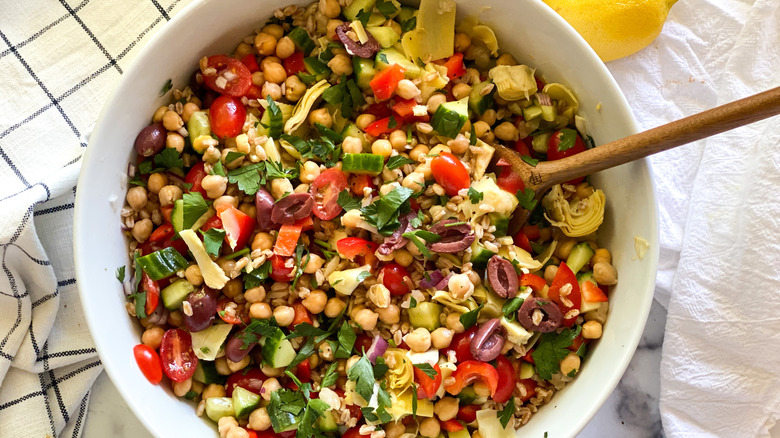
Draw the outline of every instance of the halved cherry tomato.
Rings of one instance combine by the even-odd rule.
[[[313,324],[313,321],[311,315],[304,305],[300,301],[296,301],[292,306],[294,311],[294,318],[291,327],[295,327],[299,324],[304,323]]]
[[[258,368],[245,368],[245,369],[232,373],[228,378],[225,387],[227,397],[231,397],[235,387],[241,387],[249,391],[259,395],[261,394],[262,384],[268,377]]]
[[[143,290],[146,294],[145,311],[147,315],[151,315],[155,310],[159,304],[160,292],[160,287],[157,281],[153,280],[143,271],[141,284]]]
[[[271,264],[271,271],[270,275],[273,280],[279,282],[288,282],[292,280],[292,273],[294,265],[294,262],[291,257],[283,257],[275,254],[270,258]],[[287,264],[288,260],[292,261],[288,267]]]
[[[186,257],[188,249],[186,243],[181,239],[174,239],[175,236],[172,236],[161,242],[153,242],[148,240],[143,244],[139,246],[142,254],[140,255],[147,255],[151,253],[165,248],[172,247],[178,251],[182,256]]]
[[[188,192],[197,192],[204,196],[207,196],[205,189],[202,188],[202,179],[209,174],[204,169],[205,163],[204,161],[199,161],[190,169],[185,177],[185,183],[192,184],[192,185]]]
[[[461,161],[451,153],[447,152],[440,152],[438,156],[431,161],[431,168],[433,176],[437,183],[443,187],[449,196],[456,196],[460,190],[469,188],[470,182],[469,172]]]
[[[212,132],[220,138],[234,137],[241,134],[246,117],[246,108],[239,98],[225,95],[217,97],[209,109],[209,116],[211,123]],[[242,95],[250,88],[248,86]]]
[[[288,76],[292,76],[296,74],[305,70],[304,60],[304,56],[303,52],[295,51],[292,55],[282,61],[284,67]]]
[[[524,190],[525,186],[520,174],[513,171],[511,167],[503,167],[497,178],[496,183],[500,188],[510,193],[515,194],[520,190]]]
[[[437,374],[432,378],[428,376],[425,372],[414,366],[414,374],[416,379],[419,384],[418,389],[418,397],[431,399],[435,397],[438,390],[441,385],[442,379],[441,370],[438,364],[432,366]]]
[[[224,322],[235,325],[240,324],[249,324],[251,321],[250,317],[248,313],[248,309],[245,303],[239,304],[235,308],[235,312],[228,313],[225,311],[229,303],[234,303],[231,299],[226,296],[222,296],[218,301],[217,313]]]
[[[581,290],[582,298],[584,301],[593,302],[608,302],[608,297],[600,287],[591,281],[584,281]]]
[[[171,222],[171,218],[173,207],[171,206],[167,206],[165,207],[161,207],[160,209],[163,216],[164,222],[170,224]]]
[[[530,378],[528,379],[522,379],[518,382],[525,386],[526,394],[525,396],[521,397],[521,401],[525,402],[529,400],[536,395],[535,389],[538,385],[536,381]]]
[[[444,65],[447,69],[447,75],[450,80],[457,78],[464,75],[466,73],[466,69],[463,60],[463,53],[456,52],[444,62]]]
[[[144,344],[138,344],[133,349],[133,353],[137,364],[141,371],[150,383],[155,384],[159,384],[162,378],[163,373],[160,358],[156,351],[150,347]]]
[[[364,351],[368,351],[373,343],[373,338],[369,336],[364,333],[360,333],[362,334],[358,335],[356,341],[354,345],[355,351],[362,354]]]
[[[398,121],[392,116],[377,120],[369,125],[365,128],[365,132],[375,137],[379,137],[380,135],[389,133],[397,129],[399,125]]]
[[[443,430],[450,432],[454,432],[458,431],[463,430],[464,426],[460,422],[455,419],[451,419],[446,421],[440,421],[440,425]]]
[[[465,406],[461,406],[458,411],[457,418],[458,419],[467,423],[471,423],[476,420],[476,412],[482,409],[477,405],[467,405]]]
[[[492,398],[495,403],[506,403],[512,395],[516,382],[515,371],[510,361],[503,355],[499,355],[496,359],[496,363],[495,368],[498,374],[498,387],[496,392]]]
[[[397,64],[393,64],[376,74],[369,84],[374,93],[375,98],[380,101],[382,100],[389,99],[395,91],[399,83],[404,77],[405,69]]]
[[[541,277],[537,275],[528,273],[525,273],[520,276],[520,286],[530,287],[533,291],[538,292],[542,290],[546,285],[546,281]]]
[[[274,253],[275,253],[281,256],[290,257],[294,254],[297,244],[302,232],[302,227],[295,224],[283,224],[280,228],[274,247]]]
[[[366,434],[362,434],[360,433],[360,429],[361,425],[359,425],[351,428],[345,431],[345,432],[342,436],[342,438],[356,438],[365,436],[369,436],[372,434],[370,433]]]
[[[259,87],[253,84],[254,85],[251,85],[249,89],[245,95],[248,99],[256,99],[260,100],[262,97],[262,89]]]
[[[253,232],[256,225],[256,220],[232,206],[233,205],[220,206],[216,215],[221,219],[223,229],[226,231],[225,240],[233,250],[243,248],[247,243]]]
[[[454,381],[444,388],[449,393],[455,395],[459,394],[462,389],[478,379],[483,382],[490,390],[491,397],[494,397],[498,388],[498,383],[499,377],[498,373],[494,367],[488,363],[474,360],[460,363],[451,376]]]
[[[350,188],[353,194],[357,196],[364,197],[364,191],[366,187],[370,188],[372,192],[375,191],[376,187],[371,176],[366,174],[353,174],[349,176],[350,184]]]
[[[192,342],[190,334],[186,331],[179,329],[169,329],[163,335],[161,344],[159,349],[163,372],[172,380],[178,382],[186,380],[192,376],[195,371],[198,361],[197,357],[192,350]]]
[[[344,191],[347,186],[347,178],[340,170],[331,168],[324,171],[315,179],[310,188],[310,192],[314,198],[315,204],[313,210],[314,215],[323,220],[330,220],[336,217],[343,210],[337,201],[340,192]]]
[[[173,227],[170,223],[166,223],[161,225],[156,229],[154,231],[151,235],[148,240],[154,242],[163,241],[173,236],[175,232]]]
[[[309,359],[301,362],[296,366],[295,376],[303,383],[311,382],[311,368]]]
[[[577,154],[586,150],[585,143],[575,129],[565,128],[554,133],[550,138],[548,142],[548,147],[547,156],[548,160],[556,160]],[[575,185],[583,181],[585,177],[579,177],[566,182]]]
[[[569,311],[573,309],[581,309],[581,295],[579,285],[575,275],[565,263],[561,262],[548,292],[548,296],[552,301],[556,302],[564,315]],[[571,292],[566,296],[566,299],[572,306],[566,305],[560,295],[561,289],[567,284],[571,285]],[[570,327],[574,324],[576,317],[571,318],[564,318],[563,325]]]
[[[254,54],[250,53],[242,57],[240,61],[246,66],[250,73],[253,73],[261,70],[257,62],[257,58]]]
[[[513,238],[514,244],[523,249],[529,253],[532,253],[533,250],[530,244],[530,241],[527,235],[521,230],[521,231],[516,234]]]
[[[461,333],[455,334],[451,343],[450,346],[444,349],[444,353],[446,356],[449,351],[455,351],[456,361],[458,362],[473,361],[474,358],[470,350],[470,344],[478,328],[474,326],[469,329]]]
[[[241,62],[234,58],[224,55],[216,55],[208,57],[208,67],[216,70],[216,74],[207,75],[203,73],[203,78],[206,85],[213,90],[224,95],[239,97],[244,95],[252,84],[251,75],[249,68]],[[219,87],[217,79],[220,77],[227,79],[227,77],[232,77],[223,87]],[[229,73],[229,75],[224,74]]]
[[[254,438],[251,436],[251,432],[255,432],[256,436],[255,438],[294,438],[296,434],[297,430],[292,430],[280,433],[276,433],[271,427],[263,431],[250,431],[250,438]]]
[[[410,291],[410,288],[404,278],[410,278],[408,270],[399,264],[395,263],[388,263],[381,269],[382,281],[383,285],[389,290],[392,296],[400,296],[404,295]]]
[[[525,137],[525,138],[515,141],[513,148],[516,151],[522,156],[529,156],[533,157],[531,150],[532,150],[532,146],[531,141],[532,137],[530,136]]]
[[[352,261],[354,261],[362,265],[371,265],[373,266],[376,261],[375,251],[377,250],[379,244],[356,237],[348,237],[339,240],[337,243],[337,250],[340,255]]]

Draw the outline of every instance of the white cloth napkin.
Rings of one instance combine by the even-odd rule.
[[[21,2],[3,1],[0,17],[0,122],[0,308],[0,437],[80,437],[88,404],[90,387],[102,369],[84,320],[76,288],[72,252],[72,220],[75,186],[88,133],[110,91],[138,50],[187,0],[154,0],[117,2],[104,0],[31,0]]]
[[[780,121],[778,117],[651,157],[660,205],[661,243],[656,298],[669,309],[661,365],[661,413],[665,433],[672,437],[764,437],[780,415],[780,183]],[[688,0],[674,5],[662,35],[648,48],[631,57],[607,64],[630,102],[643,130],[780,85],[780,3],[776,0]]]

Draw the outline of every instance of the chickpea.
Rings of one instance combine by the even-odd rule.
[[[245,291],[244,296],[247,302],[252,303],[258,303],[263,301],[266,296],[266,292],[264,286],[256,286],[258,287],[251,288]]]
[[[455,333],[462,333],[466,330],[460,321],[460,314],[456,313],[450,313],[446,318],[445,323],[446,327],[451,330]]]
[[[281,38],[284,34],[284,30],[282,26],[278,24],[268,24],[262,28],[261,32],[271,35],[277,40]]]
[[[574,352],[570,352],[560,363],[560,370],[563,375],[568,376],[572,376],[578,372],[581,364],[581,360],[579,356]]]
[[[448,282],[448,288],[454,297],[458,298],[463,299],[467,298],[474,290],[474,285],[466,274],[460,273],[462,274],[455,274],[451,276]]]
[[[219,375],[229,375],[232,373],[228,366],[227,362],[227,358],[223,356],[224,357],[217,358],[215,361],[215,367]]]
[[[375,154],[380,155],[386,158],[390,156],[393,149],[389,140],[383,139],[376,139],[372,145],[372,153]]]
[[[262,302],[256,302],[252,303],[249,309],[250,317],[254,319],[270,319],[273,313],[269,304]]]
[[[402,266],[407,267],[413,262],[413,258],[411,254],[406,250],[401,248],[393,252],[394,261]]]
[[[164,329],[160,327],[154,326],[146,329],[142,335],[142,343],[155,350],[159,348],[164,333]]]
[[[401,130],[396,130],[391,133],[389,137],[392,148],[400,152],[406,149],[407,143],[407,136],[405,132]]]
[[[294,320],[295,312],[293,308],[288,306],[279,306],[274,309],[273,315],[277,322],[279,326],[283,327],[292,324],[293,320]]]
[[[147,189],[141,186],[135,186],[128,190],[126,197],[129,206],[135,210],[138,211],[142,210],[146,205],[148,199],[147,196]],[[151,175],[157,175],[156,173]]]
[[[443,327],[439,327],[431,333],[431,340],[433,347],[437,349],[441,349],[449,347],[452,341],[454,335],[453,331],[447,328]]]
[[[617,273],[615,269],[611,264],[603,262],[598,262],[593,267],[593,277],[599,285],[613,285],[617,283]]]
[[[567,259],[572,249],[577,243],[575,239],[564,239],[559,242],[555,250],[555,254],[559,259],[563,260]]]
[[[343,310],[346,306],[346,303],[342,300],[333,296],[332,298],[328,299],[324,312],[328,318],[334,318],[338,316]]]
[[[421,191],[425,186],[425,177],[422,173],[416,172],[412,172],[403,179],[402,186],[417,192]]]
[[[199,267],[196,263],[188,267],[185,271],[185,277],[189,283],[195,286],[199,286],[203,283],[204,279],[202,275]]]
[[[292,102],[296,102],[302,98],[306,91],[306,87],[304,83],[299,79],[297,75],[293,75],[288,77],[285,81],[285,97]]]
[[[154,173],[149,176],[147,184],[148,190],[153,193],[158,194],[161,188],[168,184],[168,179],[166,175],[161,173]]]
[[[293,41],[287,36],[286,36],[278,40],[275,52],[277,57],[281,59],[285,59],[289,57],[294,53],[295,49],[295,45]]]
[[[435,113],[439,106],[447,101],[446,96],[441,93],[434,93],[429,99],[427,103],[428,112],[432,114]]]
[[[332,70],[334,74],[339,75],[345,75],[350,76],[353,72],[353,67],[351,57],[345,54],[337,54],[327,63],[328,67]]]
[[[344,153],[357,154],[362,152],[363,146],[362,142],[359,138],[351,136],[347,136],[342,143],[342,148]]]
[[[474,130],[475,133],[478,138],[482,138],[491,130],[490,125],[486,122],[482,120],[478,121],[473,124]]]
[[[463,52],[470,47],[471,43],[471,38],[468,34],[462,33],[456,33],[454,39],[454,45],[455,51]]]
[[[311,183],[319,176],[321,171],[319,166],[316,162],[312,161],[306,161],[301,168],[300,175],[300,179],[302,183]]]
[[[265,380],[262,385],[261,390],[261,394],[264,400],[270,400],[271,394],[281,388],[279,381],[274,377]]]
[[[513,66],[518,64],[511,54],[507,53],[505,53],[498,57],[496,61],[496,65],[502,65]]]
[[[376,121],[376,116],[372,114],[362,114],[357,117],[355,122],[357,127],[361,130],[365,130],[367,126],[368,126]]]
[[[420,422],[419,429],[419,434],[424,437],[430,438],[434,438],[438,437],[441,432],[441,427],[439,422],[436,418],[432,417],[430,418],[426,418]]]
[[[498,125],[494,130],[496,137],[504,141],[516,141],[518,138],[518,129],[513,123],[506,121]]]
[[[192,379],[191,377],[183,381],[176,381],[172,382],[172,387],[174,394],[178,397],[182,397],[188,393],[192,387]]]
[[[361,213],[357,209],[348,211],[343,215],[341,219],[341,223],[344,227],[352,229],[356,228],[360,222],[361,218]]]
[[[239,204],[238,198],[234,196],[223,195],[214,200],[212,205],[215,210],[219,211],[222,207],[231,206],[237,208]]]
[[[248,425],[252,430],[261,431],[267,430],[271,426],[271,422],[266,407],[261,407],[254,410],[250,415],[248,421]]]
[[[182,118],[185,123],[188,122],[194,112],[196,112],[200,109],[198,105],[191,101],[184,104],[182,112]]]
[[[273,246],[274,242],[274,238],[269,233],[263,232],[258,232],[254,237],[251,247],[252,251],[259,250],[270,250]]]
[[[490,126],[494,125],[496,123],[497,117],[497,112],[493,109],[489,109],[484,112],[480,118],[480,120],[485,122]]]
[[[316,254],[310,254],[309,259],[304,269],[304,273],[309,274],[313,274],[323,266],[324,262],[323,258]]]
[[[451,152],[450,146],[442,144],[440,144],[435,146],[430,150],[429,155],[437,155],[443,152]]]
[[[163,115],[162,121],[165,128],[169,131],[176,131],[183,126],[183,121],[181,117],[175,111],[169,110]]]
[[[310,124],[315,125],[313,124],[318,123],[328,128],[331,128],[333,120],[330,114],[326,108],[321,108],[311,112],[308,119]]]
[[[398,438],[406,432],[406,427],[402,423],[396,422],[391,422],[393,423],[388,423],[384,425],[385,438]]]
[[[250,438],[249,432],[246,430],[240,427],[233,427],[227,431],[225,438]]]
[[[277,38],[274,36],[264,32],[262,32],[257,34],[254,41],[254,45],[259,54],[266,56],[274,54],[276,48],[277,42]]]
[[[180,327],[184,324],[182,311],[177,310],[175,311],[170,312],[167,323],[175,327]]]
[[[414,330],[405,336],[404,340],[412,351],[421,353],[429,350],[431,346],[431,335],[429,331],[425,328],[419,327]]]
[[[460,83],[453,86],[452,91],[453,97],[457,100],[461,99],[469,95],[471,91],[472,87],[466,83]]]
[[[153,115],[153,122],[156,123],[161,122],[165,113],[169,110],[167,106],[162,106],[155,110],[155,111]]]
[[[183,151],[185,144],[183,136],[176,132],[169,132],[166,137],[166,148],[173,149],[180,153]]]
[[[231,430],[238,427],[238,423],[236,418],[231,416],[227,416],[219,419],[218,424],[218,429],[220,438],[227,438],[227,433]]]
[[[277,201],[286,195],[285,194],[293,193],[294,189],[293,190],[292,184],[289,179],[283,178],[279,178],[271,180],[271,193]]]
[[[420,89],[410,80],[406,79],[402,79],[397,86],[396,92],[398,96],[404,99],[413,99],[421,95]]]
[[[318,6],[321,13],[327,17],[332,19],[338,17],[341,11],[340,7],[337,0],[320,0]]]
[[[158,193],[160,205],[161,207],[172,206],[175,201],[182,198],[183,194],[182,189],[174,185],[167,185],[162,187]]]
[[[222,293],[229,298],[234,298],[244,292],[243,283],[240,279],[233,279],[228,281],[222,289]]]
[[[437,416],[441,421],[445,421],[449,420],[453,418],[457,415],[459,406],[459,400],[453,397],[445,396],[435,403],[434,407],[434,411]]]
[[[224,194],[227,189],[227,185],[228,181],[227,178],[219,175],[206,175],[202,180],[201,184],[207,195],[209,199],[214,199],[218,198]]]
[[[229,359],[226,360],[228,368],[230,369],[231,373],[234,373],[241,370],[245,368],[249,365],[251,358],[250,360],[249,354],[242,359],[238,362],[234,362]]]
[[[413,160],[420,162],[429,152],[429,148],[425,145],[419,144],[412,149],[409,153],[409,157]]]
[[[152,232],[154,226],[153,222],[149,219],[143,219],[139,221],[136,221],[131,231],[134,238],[140,243],[145,242],[150,236]]]
[[[240,59],[245,56],[254,53],[254,47],[246,42],[240,42],[237,46],[233,53],[233,57]]]
[[[447,145],[451,147],[451,152],[458,155],[463,154],[468,150],[469,145],[469,141],[464,135],[460,134],[454,139],[449,141]]]
[[[361,309],[354,315],[353,319],[362,329],[367,331],[375,329],[378,319],[379,315],[375,312],[369,309]]]
[[[327,38],[332,39],[336,36],[336,28],[342,25],[343,21],[342,20],[334,19],[330,19],[327,23],[326,30],[326,34]]]
[[[225,397],[225,386],[218,384],[210,384],[206,386],[201,395],[202,400],[206,400],[213,397]]]
[[[612,258],[610,253],[608,249],[602,248],[598,248],[600,249],[596,249],[594,254],[590,260],[591,267],[592,266],[600,262],[611,264]]]
[[[400,320],[400,308],[395,304],[390,303],[386,308],[380,308],[376,309],[377,314],[378,313],[380,321],[386,324],[397,324]]]
[[[277,100],[281,99],[282,95],[281,88],[278,84],[270,82],[265,82],[261,89],[261,95],[265,100],[270,96],[272,100]]]
[[[602,335],[603,327],[601,323],[595,320],[591,320],[585,322],[582,326],[582,334],[583,338],[588,339],[599,339]]]
[[[263,71],[265,79],[268,82],[276,84],[280,84],[284,82],[287,78],[287,74],[284,68],[281,64],[277,63],[267,63]]]
[[[345,371],[347,371],[353,366],[360,360],[360,356],[356,355],[352,355],[346,362],[345,367]]]
[[[556,275],[558,270],[558,266],[554,265],[551,264],[546,267],[544,273],[544,277],[545,281],[549,284],[551,284]]]
[[[314,290],[305,298],[302,301],[303,306],[309,311],[313,314],[319,314],[323,312],[326,306],[328,298],[325,292],[321,290]]]

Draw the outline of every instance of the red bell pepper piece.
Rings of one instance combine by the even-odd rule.
[[[147,316],[152,314],[156,309],[159,303],[160,293],[160,288],[158,282],[152,279],[143,271],[141,284],[143,290],[146,294],[145,308],[144,309]]]
[[[305,70],[304,57],[302,52],[296,51],[290,56],[282,61],[284,67],[289,77]]]
[[[418,103],[413,99],[405,99],[395,98],[396,102],[392,108],[395,113],[401,118],[405,120],[409,119],[414,118],[413,109]]]
[[[442,382],[441,370],[438,364],[433,367],[436,372],[436,376],[433,378],[429,377],[425,372],[414,366],[414,374],[419,384],[418,389],[418,397],[430,399],[434,398]]]
[[[537,275],[528,273],[529,274],[522,274],[520,277],[520,286],[530,287],[533,291],[538,292],[542,290],[546,285],[546,281],[541,277]]]
[[[312,318],[308,310],[300,301],[296,301],[292,306],[294,311],[294,317],[293,321],[291,325],[293,328],[299,324],[304,323],[313,324]]]
[[[440,425],[442,429],[448,432],[454,432],[458,431],[463,430],[464,426],[454,418],[446,421],[440,421]]]
[[[538,225],[524,225],[521,229],[521,230],[529,239],[534,241],[538,240],[541,236],[540,234],[540,230]]]
[[[380,101],[388,99],[393,95],[399,83],[404,77],[404,68],[397,64],[394,64],[376,74],[369,84],[374,93],[375,98]]]
[[[169,224],[172,222],[171,219],[172,212],[173,208],[172,206],[167,206],[165,207],[161,207],[160,209],[163,216],[164,221]]]
[[[389,133],[393,131],[398,128],[399,124],[393,116],[377,120],[369,125],[365,128],[365,132],[375,137],[379,137],[380,135]]]
[[[149,238],[149,241],[154,242],[158,242],[163,241],[170,238],[174,235],[175,231],[173,227],[170,223],[166,223],[161,225],[156,229],[154,231]]]
[[[535,362],[532,356],[534,349],[532,348],[527,351],[527,352],[522,358],[522,360],[532,364],[535,364]]]
[[[466,69],[463,60],[463,53],[457,52],[445,61],[444,65],[447,69],[447,75],[450,80],[460,77],[466,73]]]
[[[575,275],[563,261],[559,267],[548,292],[548,296],[552,301],[556,302],[564,315],[571,310],[581,308],[581,295],[579,285]],[[569,294],[565,296],[565,301],[561,296],[560,291],[566,284],[571,285],[571,290]],[[563,325],[570,327],[574,325],[576,317],[564,318]]]
[[[522,230],[513,237],[513,241],[515,245],[521,248],[531,254],[533,250],[530,244],[530,239]]]
[[[582,285],[581,293],[582,295],[582,299],[589,302],[607,302],[608,298],[607,296],[598,285],[597,285],[591,281],[585,281]]]
[[[446,391],[453,395],[459,394],[461,390],[476,380],[482,381],[490,390],[491,398],[495,395],[498,388],[498,383],[499,377],[498,373],[494,367],[488,363],[474,360],[476,361],[468,361],[460,363],[452,374],[453,382],[445,387]]]
[[[369,105],[362,113],[374,115],[378,119],[389,117],[392,115],[392,111],[389,106],[388,107],[389,102],[377,102]]]
[[[256,220],[247,215],[234,207],[229,205],[220,207],[217,215],[221,221],[223,228],[226,232],[225,239],[233,250],[237,248],[243,248],[247,243],[256,225]]]
[[[293,255],[302,231],[302,226],[295,224],[289,225],[282,225],[278,233],[274,249],[274,253],[281,256],[289,257]]]
[[[525,386],[526,394],[525,396],[521,397],[521,401],[525,402],[529,400],[536,395],[535,389],[538,385],[536,381],[530,378],[528,379],[523,379],[518,382]]]
[[[364,265],[368,264],[373,265],[376,260],[375,252],[378,248],[378,244],[356,237],[348,237],[339,240],[337,243],[337,250],[340,255],[350,260]]]
[[[525,187],[523,180],[519,173],[513,171],[511,167],[503,167],[497,178],[496,184],[502,189],[510,193],[515,194],[519,191],[523,191]]]
[[[295,375],[302,383],[306,383],[311,381],[311,369],[309,360],[305,360],[297,365]]]

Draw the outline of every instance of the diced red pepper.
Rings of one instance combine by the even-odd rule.
[[[284,257],[274,254],[270,259],[272,267],[270,275],[273,280],[277,282],[288,282],[292,280],[292,271],[295,263],[291,257]]]
[[[408,119],[414,117],[413,109],[418,103],[413,99],[403,99],[397,98],[395,103],[392,108],[397,115],[403,119]]]
[[[455,418],[445,421],[440,421],[440,425],[442,429],[448,432],[454,432],[458,431],[463,430],[464,426],[457,420]]]
[[[520,276],[520,286],[524,286],[529,287],[535,292],[541,291],[546,285],[546,281],[541,277],[535,274],[525,273]]]
[[[166,223],[161,225],[156,229],[154,231],[148,239],[153,242],[157,242],[165,240],[171,238],[176,233],[173,227],[170,223]]]
[[[349,237],[338,240],[337,244],[337,250],[340,255],[352,261],[354,261],[362,265],[374,265],[376,261],[375,251],[378,249],[378,244],[370,241],[355,237]]]
[[[530,240],[535,241],[539,239],[540,237],[540,233],[539,226],[537,225],[524,225],[521,229],[521,230]]]
[[[255,55],[250,53],[242,57],[240,60],[249,70],[252,74],[253,73],[261,70],[257,62]]]
[[[430,399],[434,398],[442,382],[441,370],[438,364],[433,366],[436,373],[436,376],[432,378],[428,376],[425,372],[418,368],[414,367],[415,378],[419,384],[418,389],[418,397]]]
[[[297,365],[295,375],[302,383],[306,383],[311,381],[311,371],[310,362],[308,359],[301,362]]]
[[[308,216],[296,221],[295,225],[301,226],[301,227],[303,231],[307,231],[313,229],[314,222],[311,216]]]
[[[566,348],[573,352],[577,352],[579,349],[586,341],[582,336],[582,333],[580,332],[577,337],[574,338],[571,345]]]
[[[532,348],[533,349],[529,349],[526,354],[522,357],[522,360],[532,364],[535,364],[535,362],[532,356],[534,349]]]
[[[482,408],[477,405],[467,405],[465,406],[461,406],[458,411],[457,418],[462,421],[466,423],[471,423],[476,420],[476,412]]]
[[[223,228],[226,232],[225,239],[233,250],[245,247],[256,225],[256,220],[237,209],[231,205],[226,206],[221,206],[217,214],[222,223]]]
[[[377,102],[369,105],[362,113],[374,115],[378,119],[389,117],[392,115],[392,111],[388,105],[389,102]]]
[[[468,361],[460,363],[451,375],[453,382],[445,387],[446,391],[451,394],[455,395],[459,394],[461,390],[473,382],[479,380],[487,386],[490,390],[491,397],[495,395],[498,388],[498,383],[499,377],[498,373],[494,367],[488,363],[476,361]]]
[[[158,282],[153,280],[143,271],[141,284],[144,292],[146,292],[145,311],[146,315],[151,315],[156,309],[159,303],[160,293],[160,288]]]
[[[522,379],[518,381],[524,386],[526,391],[526,395],[520,398],[524,402],[525,402],[536,396],[535,388],[538,386],[537,382],[530,378],[528,379]]]
[[[169,224],[172,222],[171,218],[173,207],[171,206],[167,206],[165,207],[161,207],[160,209],[163,216],[164,221]]]
[[[253,84],[252,84],[249,89],[245,95],[248,99],[261,99],[262,97],[262,93],[261,88]]]
[[[393,116],[377,120],[369,125],[365,128],[365,132],[375,137],[379,137],[380,135],[389,133],[398,128],[399,124],[398,121]]]
[[[510,193],[514,194],[525,189],[525,186],[522,177],[510,167],[503,167],[497,178],[496,184],[502,189]]]
[[[294,311],[294,318],[291,327],[295,328],[294,327],[302,323],[313,324],[313,321],[311,315],[304,305],[300,301],[296,301],[292,306]]]
[[[582,285],[581,293],[582,295],[582,299],[589,302],[607,302],[608,298],[602,289],[597,285],[591,281],[585,281]]]
[[[289,77],[305,70],[304,57],[303,52],[297,51],[287,58],[283,60],[283,65]]]
[[[463,61],[463,53],[457,52],[447,59],[444,65],[447,69],[447,75],[450,80],[460,77],[466,73],[466,68]]]
[[[282,225],[278,233],[274,249],[274,253],[281,256],[288,257],[292,256],[295,252],[296,246],[302,232],[302,227],[296,224],[292,224],[290,225]]]
[[[373,177],[369,175],[365,174],[352,174],[349,178],[349,182],[352,193],[363,198],[364,194],[364,190],[366,187],[370,188],[372,192],[377,188],[373,181]]]
[[[514,244],[521,248],[529,253],[533,251],[528,237],[522,230],[516,234],[513,239]]]
[[[522,156],[532,156],[531,147],[531,143],[532,137],[530,136],[525,137],[525,138],[517,140],[514,144],[513,149],[517,152]]]
[[[569,311],[573,309],[581,309],[581,295],[579,285],[575,275],[563,261],[559,266],[556,274],[549,289],[548,294],[549,298],[556,303],[564,315]],[[571,291],[566,297],[567,301],[571,303],[571,306],[566,305],[560,294],[561,289],[567,284],[571,285]],[[574,325],[577,316],[570,318],[564,318],[563,325],[570,327]]]
[[[380,101],[388,99],[393,95],[399,83],[404,77],[404,68],[397,64],[394,64],[376,74],[369,84],[374,93],[375,98]]]
[[[205,176],[208,175],[205,169],[205,161],[199,161],[190,169],[185,178],[185,183],[192,184],[192,187],[187,191],[191,193],[196,192],[201,193],[205,198],[207,195],[205,189],[202,188],[202,181]]]

